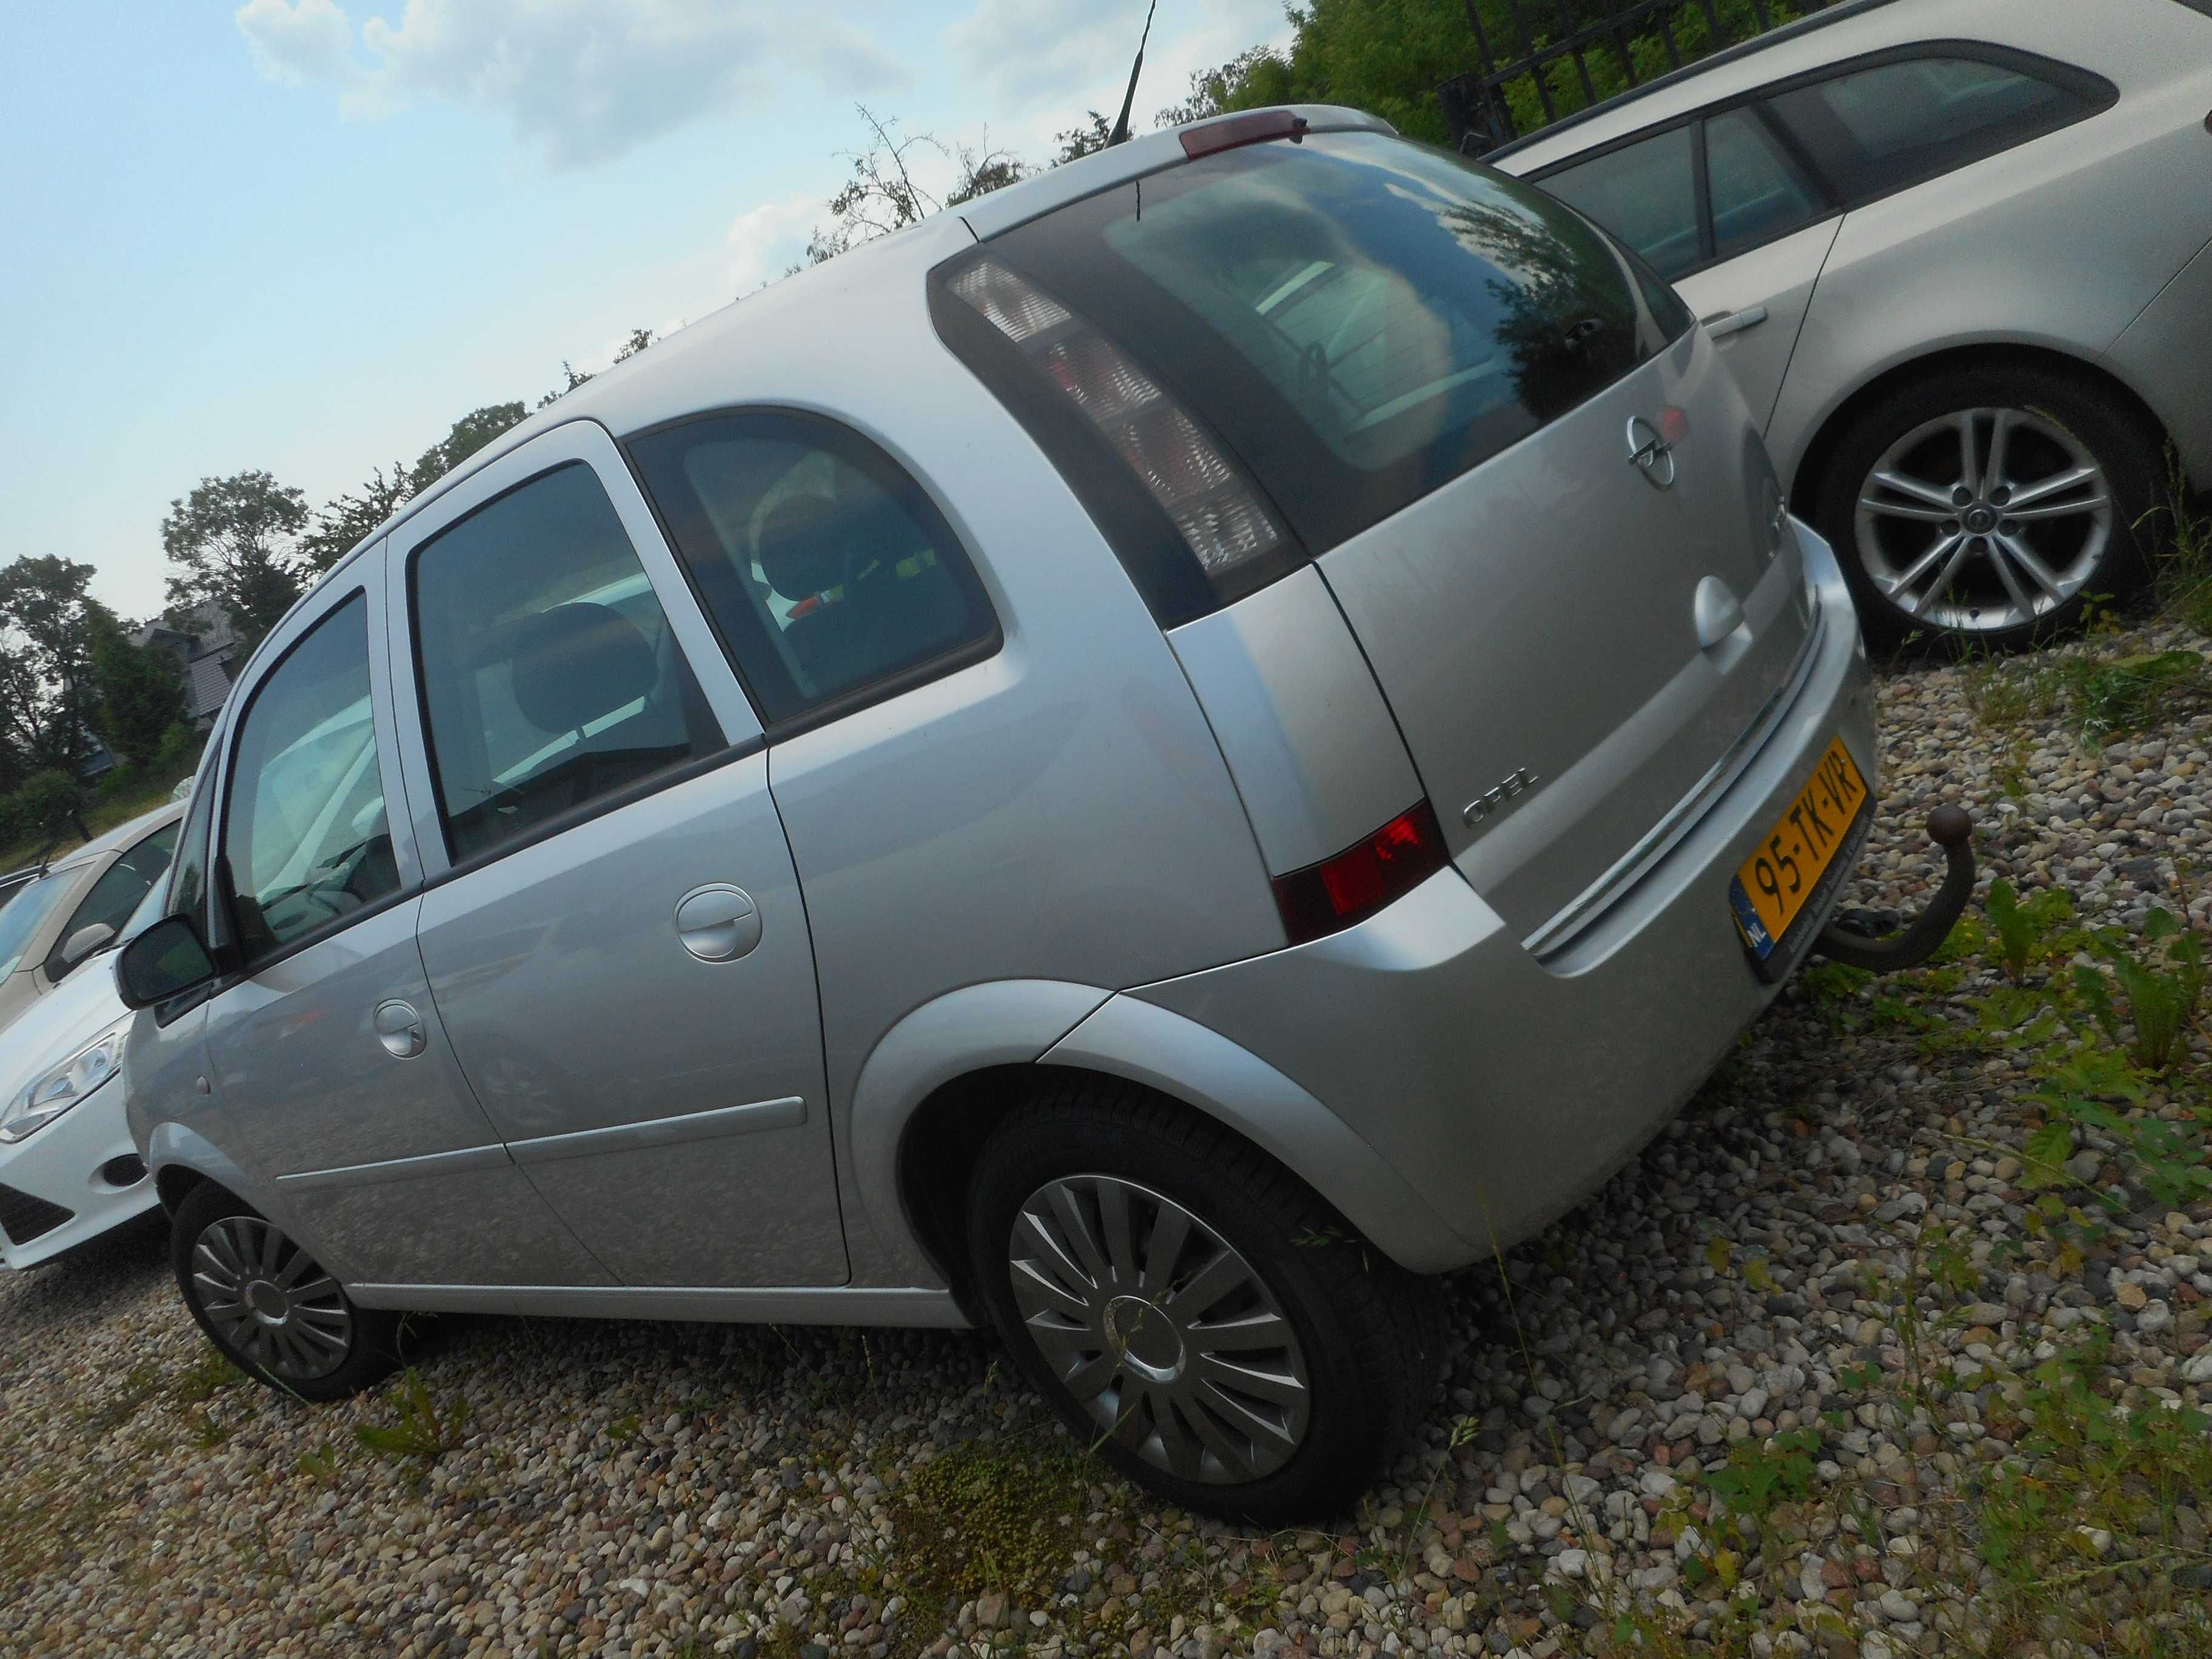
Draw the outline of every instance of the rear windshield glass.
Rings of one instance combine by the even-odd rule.
[[[1532,187],[1449,155],[1377,133],[1339,133],[1237,148],[1101,193],[993,240],[989,251],[1091,320],[1225,437],[1317,553],[1497,453],[1616,380],[1688,327],[1690,315],[1668,289],[1589,221]]]

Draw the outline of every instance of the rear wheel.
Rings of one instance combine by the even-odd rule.
[[[978,1285],[1000,1333],[1026,1375],[1069,1428],[1130,1478],[1184,1506],[1274,1523],[1345,1510],[1410,1435],[1431,1399],[1442,1366],[1442,1303],[1434,1282],[1404,1272],[1357,1236],[1320,1198],[1257,1149],[1144,1091],[1096,1079],[1076,1079],[1048,1092],[1000,1125],[981,1152],[971,1191],[969,1249]]]
[[[1826,469],[1815,516],[1844,563],[1866,632],[1888,644],[1917,635],[2009,648],[2074,626],[2092,596],[2115,596],[2141,579],[2135,526],[2155,502],[2159,439],[2136,412],[2104,388],[2046,369],[1956,370],[1905,385],[1885,395],[1854,419]]]
[[[203,1184],[185,1197],[173,1218],[172,1264],[188,1309],[208,1337],[239,1369],[276,1389],[313,1401],[330,1401],[357,1393],[386,1376],[399,1361],[400,1316],[356,1305],[340,1285],[279,1228],[236,1197],[213,1184]]]

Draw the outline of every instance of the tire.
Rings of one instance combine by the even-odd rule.
[[[1364,1241],[1316,1194],[1260,1150],[1155,1095],[1111,1080],[1079,1077],[1046,1089],[998,1126],[980,1152],[970,1189],[968,1249],[981,1297],[1014,1360],[1063,1423],[1128,1478],[1180,1506],[1272,1525],[1346,1511],[1411,1437],[1433,1398],[1442,1372],[1443,1318],[1437,1281],[1406,1273]]]
[[[389,1375],[400,1361],[402,1316],[360,1307],[303,1250],[253,1208],[211,1182],[197,1187],[179,1203],[171,1227],[171,1261],[180,1291],[195,1321],[219,1350],[245,1373],[280,1391],[318,1402],[342,1399],[366,1389]],[[222,1291],[235,1285],[266,1297],[261,1313],[246,1301],[228,1302]]]
[[[1942,371],[1888,391],[1852,419],[1821,474],[1813,516],[1844,567],[1864,632],[1876,645],[1896,646],[1912,637],[2004,650],[2055,636],[2078,624],[2092,597],[2119,597],[2141,583],[2146,565],[2136,527],[2158,501],[2162,436],[2114,392],[2059,371],[2022,365]],[[1990,477],[1988,465],[2000,416],[2006,434],[2001,473]],[[2006,513],[2017,492],[2045,487],[2021,519]],[[2085,465],[2096,474],[2068,489],[2048,487]],[[1962,453],[1967,431],[1974,436],[1975,476],[1967,475]]]

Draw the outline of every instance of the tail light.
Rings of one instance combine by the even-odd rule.
[[[1424,799],[1349,848],[1320,863],[1276,878],[1273,884],[1279,911],[1292,944],[1303,943],[1349,927],[1373,915],[1447,865],[1449,854],[1432,807]]]
[[[985,258],[951,278],[950,290],[1019,346],[1084,414],[1146,486],[1210,577],[1215,578],[1281,548],[1285,537],[1272,512],[1192,416],[1120,348],[1067,308],[1006,266]]]

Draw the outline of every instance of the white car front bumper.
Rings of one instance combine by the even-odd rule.
[[[0,1144],[0,1266],[18,1269],[34,1266],[157,1207],[158,1197],[127,1131],[120,1084],[112,1082],[88,1096],[82,1103],[15,1145]]]

